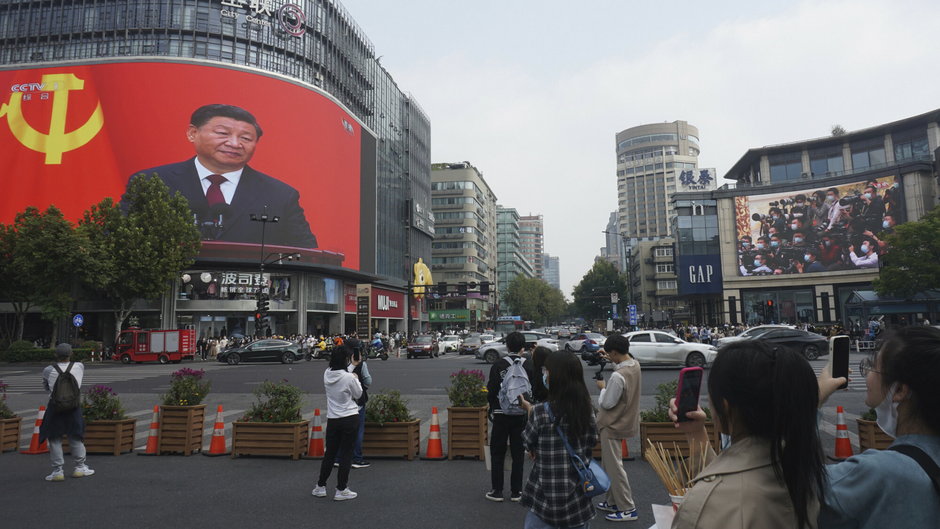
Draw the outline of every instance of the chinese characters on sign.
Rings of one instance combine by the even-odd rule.
[[[714,170],[710,169],[690,169],[681,171],[677,177],[680,183],[684,186],[686,190],[703,190],[713,188],[713,182],[715,182]]]

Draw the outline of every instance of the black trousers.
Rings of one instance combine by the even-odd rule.
[[[348,478],[350,472],[352,452],[359,427],[359,413],[338,419],[328,418],[325,439],[325,453],[322,461],[317,486],[325,486],[338,456],[339,464],[337,490],[343,490],[347,488]]]
[[[490,442],[491,462],[491,474],[492,488],[498,492],[504,491],[504,463],[508,440],[512,461],[510,484],[512,493],[521,493],[522,489],[524,457],[524,449],[522,436],[526,423],[527,415],[506,415],[497,413],[493,415],[493,424]]]

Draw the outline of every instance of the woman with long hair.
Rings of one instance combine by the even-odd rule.
[[[798,529],[815,527],[820,498],[825,486],[825,466],[816,423],[816,413],[819,396],[814,371],[805,358],[795,352],[759,341],[734,342],[721,349],[709,373],[708,382],[709,398],[719,430],[731,437],[731,444],[717,457],[709,444],[704,425],[706,415],[700,408],[687,414],[688,422],[676,422],[676,427],[687,433],[694,457],[704,457],[707,466],[694,479],[674,519],[673,529],[721,527],[725,528]],[[670,416],[676,421],[676,408],[673,400]]]
[[[829,483],[818,518],[820,529],[853,529],[894,527],[917,528],[936,528],[940,517],[940,476],[932,483],[929,465],[940,465],[940,343],[940,330],[925,326],[911,326],[889,331],[876,355],[862,360],[859,368],[867,384],[866,405],[876,409],[878,425],[895,440],[887,450],[867,450],[840,463],[828,466]],[[820,401],[824,402],[846,380],[842,378],[832,379],[825,369],[819,378]]]
[[[536,375],[531,382],[533,403],[539,403],[543,402],[547,399],[548,391],[541,379],[541,370],[551,352],[551,350],[543,346],[538,346],[533,349],[532,355],[533,371]]]
[[[524,487],[521,503],[529,509],[525,519],[525,529],[586,528],[595,514],[592,502],[583,494],[575,468],[556,427],[560,426],[576,454],[583,458],[590,458],[592,448],[596,445],[598,437],[591,399],[584,381],[581,361],[574,355],[560,350],[549,354],[540,372],[534,374],[540,377],[547,391],[547,401],[533,406],[523,400],[522,405],[531,412],[523,436],[523,442],[535,463]]]

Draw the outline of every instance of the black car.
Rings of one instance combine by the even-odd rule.
[[[279,361],[287,364],[302,360],[304,356],[300,349],[300,345],[292,342],[276,339],[263,339],[239,347],[229,348],[218,354],[217,359],[221,362],[231,365],[236,365],[243,361],[247,362],[256,361]]]
[[[829,354],[829,346],[827,338],[818,334],[798,329],[782,328],[780,329],[774,329],[749,339],[762,340],[774,345],[778,345],[786,347],[796,352],[800,353],[809,360],[815,360],[820,356]]]

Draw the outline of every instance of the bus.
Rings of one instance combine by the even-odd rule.
[[[495,327],[495,334],[504,336],[515,331],[521,331],[530,330],[533,322],[523,320],[521,316],[510,315],[510,316],[498,316]]]

